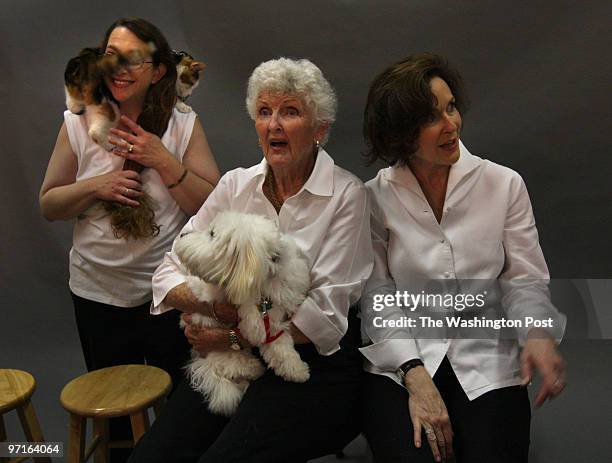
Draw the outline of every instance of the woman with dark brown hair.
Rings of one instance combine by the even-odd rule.
[[[152,274],[189,217],[198,210],[219,179],[219,172],[199,120],[194,112],[181,113],[174,109],[175,100],[176,68],[170,47],[159,29],[143,19],[120,19],[110,26],[101,45],[102,53],[141,57],[120,67],[105,79],[106,90],[117,103],[121,116],[120,123],[109,139],[116,149],[107,152],[89,138],[86,118],[67,111],[50,160],[40,194],[40,205],[43,215],[49,220],[76,220],[70,257],[70,286],[80,338],[88,371],[119,364],[146,363],[164,368],[177,380],[181,375],[181,367],[188,358],[189,345],[178,325],[178,313],[172,312],[157,316],[150,315]],[[117,237],[106,204],[112,203],[135,208],[143,208],[139,201],[144,192],[153,200],[157,231],[139,239]]]
[[[455,456],[457,462],[526,462],[528,458],[530,411],[526,386],[531,380],[534,368],[542,375],[542,385],[535,398],[536,407],[559,394],[565,386],[565,365],[555,346],[564,333],[565,319],[550,302],[548,290],[549,273],[539,244],[531,205],[524,182],[517,172],[471,154],[460,140],[463,114],[467,105],[461,77],[441,56],[425,53],[408,57],[383,71],[372,83],[365,111],[363,129],[371,160],[381,159],[389,165],[367,184],[372,200],[372,229],[375,265],[362,302],[362,328],[372,342],[360,350],[366,358],[365,403],[365,433],[377,462],[425,462],[448,460]],[[472,322],[472,326],[487,325],[481,316],[494,308],[502,308],[491,321],[527,321],[529,316],[547,324],[540,327],[518,326],[501,337],[497,330],[453,330],[449,318]],[[483,303],[464,308],[469,296]],[[451,304],[440,305],[441,295],[451,296]],[[407,302],[409,294],[420,299]]]

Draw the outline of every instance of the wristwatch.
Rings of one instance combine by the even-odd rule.
[[[405,376],[412,368],[419,366],[424,366],[424,364],[420,358],[416,358],[409,360],[401,365],[396,371],[396,373],[403,385]]]
[[[231,329],[230,328],[229,333],[230,346],[232,350],[238,351],[242,349],[242,347],[239,342],[238,336],[235,330]]]

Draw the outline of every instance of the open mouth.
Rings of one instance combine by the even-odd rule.
[[[114,79],[111,79],[112,85],[117,88],[125,88],[131,85],[135,81],[112,78]]]
[[[448,150],[453,150],[457,147],[458,143],[458,138],[454,138],[443,144],[439,145],[440,148]]]
[[[272,148],[276,148],[278,149],[286,147],[288,144],[288,142],[283,140],[271,140],[269,143]]]

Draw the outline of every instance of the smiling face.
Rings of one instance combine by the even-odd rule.
[[[430,82],[430,88],[437,101],[432,119],[422,127],[417,141],[418,149],[412,156],[416,160],[435,165],[444,165],[449,166],[455,163],[459,158],[459,138],[462,120],[459,112],[455,105],[455,99],[447,83],[439,77],[433,77]]]
[[[108,54],[121,54],[127,57],[138,57],[137,60],[143,63],[140,69],[133,70],[125,66],[120,67],[114,74],[105,77],[105,82],[115,99],[120,103],[129,102],[143,103],[150,85],[158,82],[166,72],[163,64],[157,65],[147,62],[152,60],[148,45],[141,40],[126,27],[117,27],[112,32],[109,37],[105,51]]]
[[[257,97],[256,109],[255,126],[264,155],[269,165],[274,168],[301,169],[313,162],[316,142],[322,140],[327,129],[325,125],[317,125],[309,109],[300,97],[292,95],[264,92]]]

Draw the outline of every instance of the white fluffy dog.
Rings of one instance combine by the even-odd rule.
[[[187,279],[187,284],[198,300],[211,303],[225,299],[238,307],[240,334],[259,350],[266,364],[287,381],[304,382],[310,378],[308,365],[302,361],[295,349],[292,337],[288,331],[291,317],[304,300],[310,286],[309,269],[305,257],[291,238],[280,233],[272,221],[261,216],[232,212],[222,212],[217,215],[205,231],[189,233],[180,237],[175,244],[175,252],[191,275]],[[187,367],[192,387],[204,395],[212,412],[229,416],[234,413],[250,381],[263,375],[264,365],[247,349],[210,353],[203,359],[194,351],[192,361]],[[202,326],[217,327],[224,326],[211,317],[195,313],[193,320]]]

